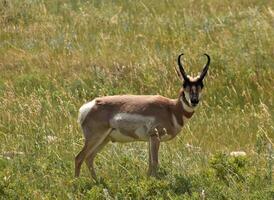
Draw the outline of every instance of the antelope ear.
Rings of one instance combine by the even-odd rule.
[[[203,69],[200,75],[200,78],[198,78],[202,81],[207,73],[209,67],[210,61],[210,56],[208,54],[204,54],[207,58],[208,59],[206,64]]]

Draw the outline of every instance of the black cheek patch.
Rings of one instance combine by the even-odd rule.
[[[196,86],[197,86],[198,89],[200,86],[201,90],[204,86],[203,82],[198,82]]]
[[[183,84],[183,88],[185,88],[191,85],[190,84],[188,81],[184,81]]]

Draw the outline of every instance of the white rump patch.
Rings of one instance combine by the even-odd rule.
[[[80,110],[79,108],[78,122],[81,124],[82,124],[89,112],[96,103],[95,99],[93,100],[92,101],[85,104],[81,106]]]

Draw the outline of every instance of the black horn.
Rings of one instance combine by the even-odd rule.
[[[206,59],[208,59],[206,64],[203,69],[203,70],[200,75],[200,80],[203,80],[205,76],[207,73],[209,67],[210,61],[210,56],[209,55],[205,53],[204,55],[208,58]]]
[[[180,54],[178,58],[178,61],[179,69],[183,79],[186,80],[188,80],[187,74],[186,73],[181,62],[181,56],[185,55],[184,54]]]

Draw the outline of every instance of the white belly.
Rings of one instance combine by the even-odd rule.
[[[112,130],[112,131],[110,135],[111,140],[114,142],[126,142],[141,141],[147,141],[147,139],[145,138],[137,138],[128,136],[120,132],[120,130],[116,129]]]
[[[149,137],[149,132],[151,129],[155,124],[155,118],[150,116],[144,116],[137,114],[121,113],[117,113],[110,121],[110,125],[113,130],[110,135],[111,139],[114,141],[121,142],[142,141],[147,141]]]

